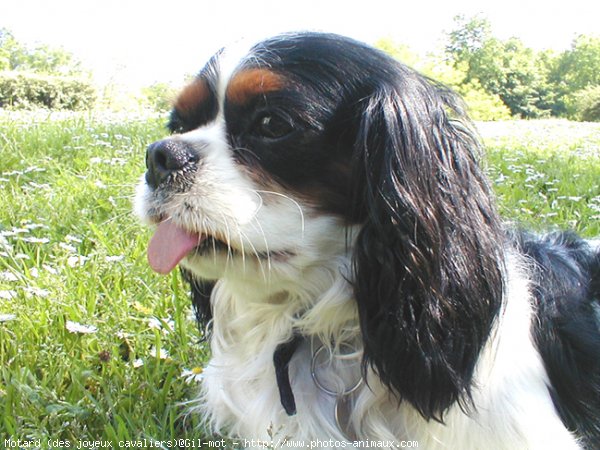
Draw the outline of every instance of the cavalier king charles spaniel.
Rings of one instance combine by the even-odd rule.
[[[296,33],[275,37],[245,48],[236,46],[218,52],[175,100],[169,123],[170,136],[147,147],[147,170],[138,188],[135,210],[144,221],[157,227],[147,249],[150,266],[164,275],[179,265],[190,286],[197,319],[208,327],[211,354],[194,409],[200,411],[212,431],[278,445],[319,447],[368,445],[397,448],[409,441],[423,449],[598,449],[600,445],[600,248],[567,232],[541,236],[509,230],[500,219],[488,181],[478,163],[479,143],[459,100],[451,91],[373,48],[344,37],[318,33]]]

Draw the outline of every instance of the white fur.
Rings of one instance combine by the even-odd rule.
[[[350,287],[341,273],[347,269],[348,259],[340,258],[332,264],[307,270],[297,285],[288,285],[288,293],[272,302],[259,288],[225,278],[220,280],[213,295],[214,320],[211,347],[213,357],[206,368],[202,392],[195,406],[215,430],[250,439],[271,441],[274,429],[278,437],[306,441],[347,440],[334,421],[334,399],[320,391],[311,378],[310,367],[313,351],[329,336],[348,342],[359,342],[360,333]],[[368,385],[362,386],[355,398],[351,419],[352,431],[360,440],[383,441],[417,441],[422,449],[578,449],[578,445],[556,414],[546,387],[546,374],[530,334],[532,308],[526,278],[512,262],[505,310],[480,360],[475,380],[474,409],[467,414],[456,405],[445,414],[445,424],[425,420],[406,402],[400,406],[371,371],[368,377]],[[295,328],[308,337],[294,356],[290,368],[290,377],[297,404],[298,415],[288,417],[281,406],[272,361],[276,346],[290,337]],[[335,379],[342,374],[330,373],[329,377]]]

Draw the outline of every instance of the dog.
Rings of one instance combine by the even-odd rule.
[[[135,209],[143,221],[157,227],[148,247],[149,264],[164,275],[179,265],[189,285],[198,321],[210,325],[211,358],[204,371],[201,391],[192,408],[202,414],[212,431],[280,446],[323,448],[369,443],[396,448],[409,441],[427,449],[600,449],[600,248],[566,231],[540,235],[511,230],[499,217],[488,181],[479,165],[480,145],[459,98],[453,92],[375,49],[345,37],[325,33],[304,32],[281,35],[250,46],[233,46],[218,52],[176,98],[169,122],[170,136],[146,148],[146,172],[138,186]]]

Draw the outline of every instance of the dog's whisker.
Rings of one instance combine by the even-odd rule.
[[[243,247],[244,240],[246,240],[250,246],[253,253],[256,257],[257,262],[260,268],[261,273],[264,281],[267,281],[267,274],[270,274],[270,258],[267,253],[268,267],[266,271],[263,265],[263,259],[252,242],[247,236],[244,232],[242,232],[240,228],[239,232]]]
[[[305,227],[305,221],[304,212],[301,205],[294,199],[288,195],[283,193],[273,191],[261,190],[256,190],[257,193],[262,193],[277,196],[285,199],[285,200],[289,201],[296,207],[299,212],[301,220],[301,226],[302,234],[304,237]],[[262,200],[262,196],[258,196],[261,198],[261,202]]]
[[[231,232],[229,224],[227,218],[224,214],[220,214],[223,225],[225,229],[225,242],[227,250],[226,262],[226,266],[232,264],[233,256],[233,251],[231,243]]]
[[[271,253],[267,237],[261,224],[259,219],[256,216],[251,223],[253,228],[258,231],[262,238],[265,248],[265,252],[267,256],[267,267],[270,274],[272,268],[271,261]],[[260,261],[260,255],[257,252],[257,257]]]

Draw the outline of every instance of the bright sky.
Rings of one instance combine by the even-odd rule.
[[[31,44],[40,43],[61,47],[73,53],[94,71],[99,81],[114,80],[145,86],[155,81],[180,82],[184,75],[197,72],[209,56],[221,47],[242,37],[268,36],[279,32],[308,29],[340,33],[371,43],[382,37],[389,37],[421,53],[442,46],[443,34],[453,28],[453,16],[460,14],[470,16],[481,13],[491,21],[494,34],[500,38],[519,37],[529,46],[537,49],[548,48],[564,51],[578,34],[600,34],[600,2],[592,0],[504,0],[491,2],[483,0],[234,0],[0,0],[0,26],[10,29],[18,40]]]

